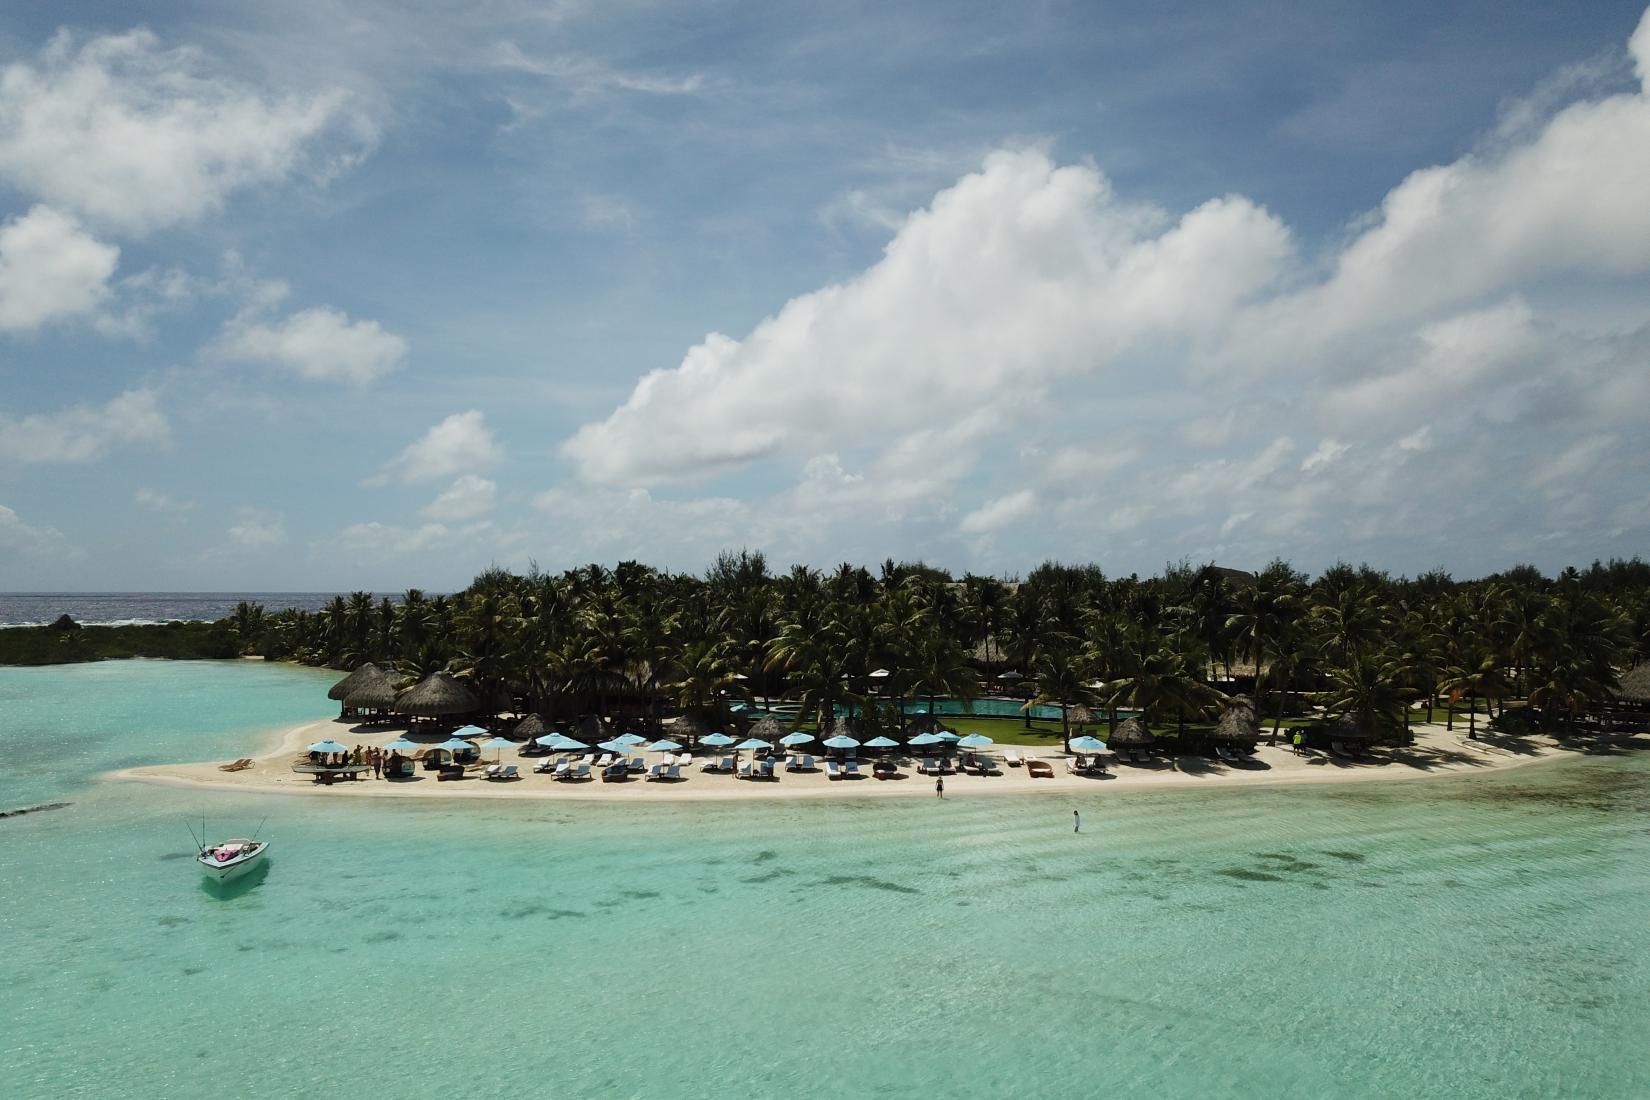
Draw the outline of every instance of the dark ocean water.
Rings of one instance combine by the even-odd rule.
[[[66,613],[82,625],[130,625],[185,620],[214,621],[229,615],[240,600],[262,604],[268,613],[288,608],[310,611],[320,610],[335,594],[330,592],[134,592],[82,593],[0,593],[0,626],[43,625]]]

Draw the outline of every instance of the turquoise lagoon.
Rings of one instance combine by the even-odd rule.
[[[701,805],[403,802],[200,793],[95,779],[97,771],[141,762],[238,756],[256,730],[328,714],[325,674],[254,663],[126,663],[0,672],[0,810],[51,800],[69,807],[0,821],[0,1096],[297,1096],[348,1090],[352,1096],[878,1096],[1625,1097],[1650,1095],[1650,762],[1641,754],[1579,757],[1502,774],[1355,786],[1010,798]],[[214,833],[265,826],[276,843],[266,875],[225,892],[206,886],[190,864],[186,822],[205,814]]]

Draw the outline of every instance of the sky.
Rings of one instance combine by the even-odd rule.
[[[1470,577],[1528,561],[1547,570],[1650,549],[1650,20],[1639,3],[991,3],[587,2],[167,4],[68,2],[0,10],[0,590],[455,590],[487,566],[551,569],[627,559],[698,572],[723,548],[760,548],[776,566],[904,559],[1011,578],[1050,558],[1145,574],[1182,559],[1257,569],[1279,555],[1310,572],[1341,561]]]

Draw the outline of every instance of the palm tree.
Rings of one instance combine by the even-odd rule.
[[[1331,669],[1329,673],[1333,686],[1323,697],[1323,705],[1330,715],[1349,719],[1361,728],[1390,732],[1403,728],[1411,689],[1406,685],[1407,671],[1399,661],[1386,654],[1359,652],[1353,654],[1346,664]]]
[[[1222,695],[1193,672],[1183,653],[1164,645],[1144,657],[1131,674],[1107,682],[1101,690],[1108,706],[1126,706],[1140,711],[1144,722],[1149,726],[1161,718],[1173,715],[1177,724],[1177,733],[1183,734],[1186,718],[1200,716],[1223,699]]]
[[[1492,651],[1480,650],[1475,660],[1445,668],[1438,690],[1447,695],[1452,706],[1464,696],[1469,700],[1469,740],[1476,740],[1476,701],[1481,696],[1490,699],[1500,698],[1509,692],[1510,688],[1504,677],[1500,655]]]
[[[1069,707],[1074,704],[1086,705],[1092,698],[1091,691],[1086,682],[1085,664],[1075,646],[1047,646],[1036,654],[1032,667],[1036,685],[1036,693],[1022,708],[1028,715],[1036,705],[1058,705],[1061,713],[1062,736],[1064,751],[1070,753]]]

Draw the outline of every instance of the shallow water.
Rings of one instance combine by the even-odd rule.
[[[91,771],[137,762],[237,755],[250,730],[327,714],[326,675],[258,664],[128,664],[0,672],[0,751],[29,765],[0,779],[0,811],[28,801],[71,800],[71,806],[0,823],[0,1089],[6,1096],[295,1094],[348,1087],[357,1097],[435,1095],[714,1096],[1007,1095],[1601,1097],[1650,1095],[1644,1023],[1650,1016],[1650,763],[1637,754],[1549,763],[1505,774],[1345,787],[687,806],[419,803],[201,793],[92,781]],[[267,813],[274,845],[267,874],[221,891],[194,872],[183,822],[206,811],[216,833],[251,828]],[[115,714],[110,696],[143,703]]]

